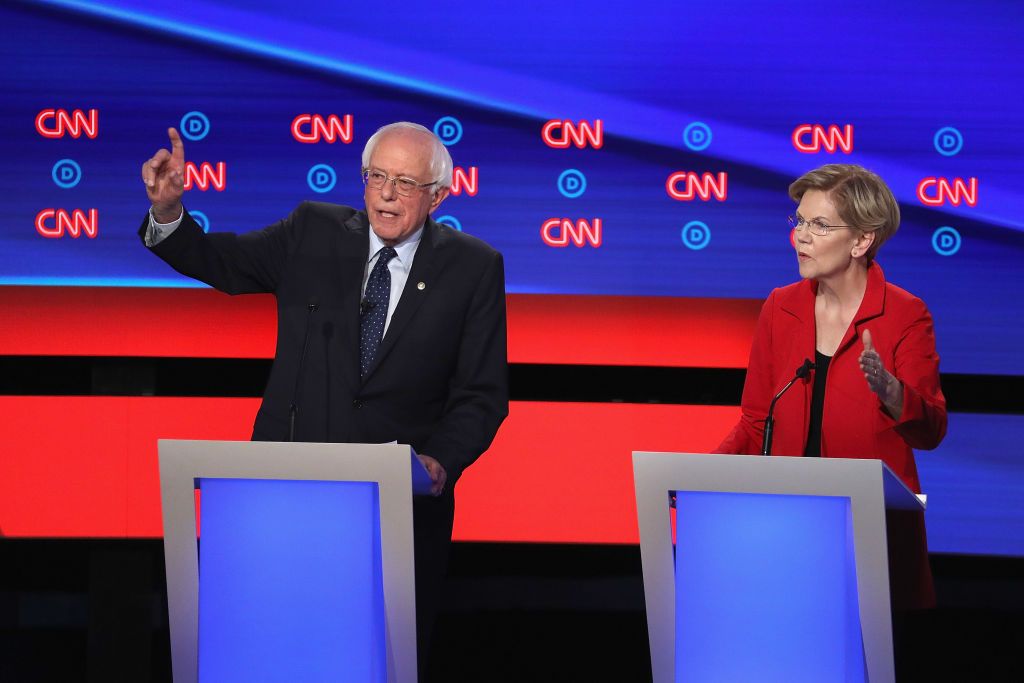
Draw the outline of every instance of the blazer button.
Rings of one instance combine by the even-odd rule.
[[[356,409],[357,409],[361,408],[362,404],[362,402],[358,399],[354,399],[352,402],[352,407]]]

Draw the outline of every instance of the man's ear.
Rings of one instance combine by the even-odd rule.
[[[430,213],[437,209],[444,199],[448,196],[450,191],[449,188],[441,188],[433,195],[430,207]]]

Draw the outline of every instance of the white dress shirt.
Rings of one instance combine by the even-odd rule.
[[[394,246],[397,256],[391,259],[387,264],[391,278],[391,284],[387,315],[384,330],[385,335],[393,314],[406,284],[422,236],[423,225],[419,229],[402,242]],[[369,275],[379,256],[379,251],[387,245],[378,237],[371,226],[369,233],[369,254],[363,276],[361,295],[364,295]]]

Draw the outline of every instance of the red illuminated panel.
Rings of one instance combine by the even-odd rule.
[[[0,397],[0,410],[7,425],[0,439],[0,533],[8,536],[113,537],[162,535],[157,462],[157,438],[248,440],[259,400],[253,399],[98,397]]]
[[[458,485],[458,506],[454,537],[458,540],[614,543],[635,543],[637,539],[631,460],[631,450],[711,451],[737,418],[739,408],[618,404],[515,403],[491,450],[468,470]],[[38,537],[153,537],[162,534],[157,461],[158,438],[246,440],[259,402],[255,399],[63,397],[0,397],[0,409],[11,426],[0,439],[0,529],[5,536]]]
[[[739,407],[665,405],[515,402],[492,447],[463,476],[457,488],[457,511],[453,536],[456,540],[593,543],[638,543],[632,468],[632,451],[712,452],[739,417]]]
[[[710,299],[654,297],[540,295],[509,295],[508,300],[509,330],[509,361],[515,363],[577,364],[584,365],[631,365],[677,367],[746,367],[761,302],[747,299]]]
[[[4,334],[0,336],[0,355],[13,355],[222,357],[233,358],[269,358],[273,356],[276,340],[276,316],[274,299],[269,294],[233,297],[208,289],[0,286],[0,319],[4,320]]]
[[[0,287],[0,320],[4,321],[4,334],[0,335],[0,355],[143,356],[253,358],[272,358],[276,339],[276,315],[273,298],[268,295],[232,297],[205,289],[33,287]],[[753,300],[649,297],[543,295],[509,295],[509,362],[693,367],[745,367],[760,303]]]

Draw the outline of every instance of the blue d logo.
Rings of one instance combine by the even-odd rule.
[[[318,193],[325,193],[330,191],[335,186],[337,179],[336,173],[331,166],[324,164],[318,164],[310,168],[307,177],[307,183],[312,190]]]
[[[557,188],[562,195],[568,198],[575,198],[581,196],[586,190],[587,184],[585,175],[580,171],[576,169],[567,169],[560,174],[557,183]]]
[[[695,220],[686,224],[682,230],[682,240],[685,246],[692,250],[701,250],[708,246],[711,236],[709,227],[703,221]]]
[[[951,256],[958,252],[962,244],[962,239],[959,233],[955,228],[948,226],[944,226],[939,228],[933,233],[932,242],[933,249],[939,254],[943,256]]]
[[[701,151],[707,148],[710,144],[712,140],[712,134],[711,129],[707,124],[700,122],[694,122],[686,126],[683,132],[683,140],[685,145],[692,151]]]
[[[439,119],[435,124],[433,130],[444,145],[449,146],[456,144],[461,140],[463,133],[462,123],[454,117],[447,116]]]
[[[449,215],[443,215],[435,219],[435,222],[447,225],[458,231],[462,232],[462,226],[460,221],[453,216]]]
[[[205,213],[197,210],[190,210],[189,214],[202,229],[204,233],[208,233],[210,227],[209,220]]]
[[[954,127],[943,127],[936,132],[933,141],[936,151],[945,156],[953,156],[960,152],[963,146],[963,138],[961,133]]]
[[[210,123],[206,115],[198,111],[192,111],[185,114],[182,118],[180,124],[180,131],[185,138],[193,141],[197,141],[206,137],[210,131]]]
[[[71,159],[60,159],[53,167],[51,176],[56,185],[62,188],[67,189],[74,187],[82,180],[82,173],[81,168],[78,163]]]

